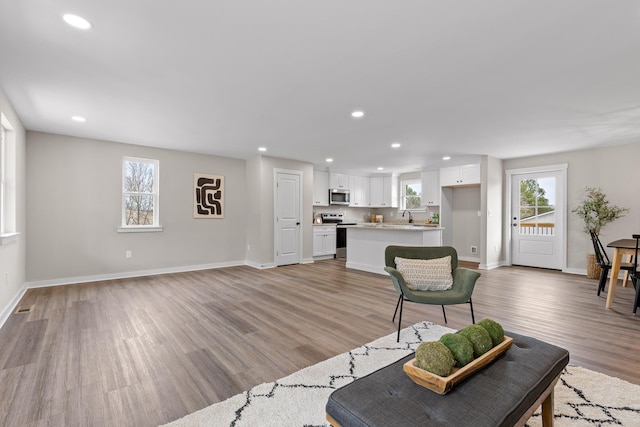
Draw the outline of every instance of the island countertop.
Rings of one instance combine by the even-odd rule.
[[[360,223],[353,225],[341,225],[341,227],[346,228],[372,229],[379,230],[392,230],[415,231],[431,231],[440,230],[444,229],[438,225],[440,224],[415,224],[393,223]]]

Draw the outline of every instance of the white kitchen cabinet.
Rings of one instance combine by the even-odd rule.
[[[429,171],[427,172],[423,172],[421,177],[422,187],[421,206],[439,206],[441,200],[440,173],[437,171]]]
[[[336,255],[336,225],[315,225],[313,231],[313,256]]]
[[[393,176],[383,176],[385,177],[376,176],[370,178],[370,189],[371,193],[369,207],[398,207],[397,186],[397,179]]]
[[[330,188],[345,189],[349,189],[349,175],[341,173],[330,173]]]
[[[328,188],[329,190],[329,173],[324,171],[314,171],[313,180],[313,206],[329,206]]]
[[[480,164],[472,164],[468,165],[449,167],[440,169],[440,187],[463,186],[480,184]]]
[[[349,182],[350,196],[350,207],[369,207],[370,181],[369,177],[355,176],[350,176]]]

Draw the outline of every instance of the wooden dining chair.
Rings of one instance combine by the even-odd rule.
[[[633,270],[631,274],[631,280],[635,289],[635,297],[633,309],[633,315],[636,315],[637,310],[640,305],[640,283],[638,283],[638,279],[640,276],[640,271],[638,271],[638,259],[640,238],[640,234],[635,234],[631,236],[636,240],[633,266]]]

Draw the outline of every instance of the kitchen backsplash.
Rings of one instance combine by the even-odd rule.
[[[343,213],[345,222],[354,222],[358,223],[371,221],[371,215],[383,215],[385,223],[408,222],[408,214],[402,219],[402,212],[395,208],[373,208],[369,209],[363,208],[352,208],[345,206],[340,206],[335,205],[327,207],[314,206],[314,216],[318,216],[322,213]],[[426,207],[423,212],[418,212],[412,211],[412,215],[414,222],[421,222],[426,221],[431,218],[432,213],[438,213],[437,207],[431,208]]]

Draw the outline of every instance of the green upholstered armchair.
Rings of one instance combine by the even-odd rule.
[[[471,297],[476,281],[480,276],[480,272],[464,268],[458,268],[458,259],[456,249],[447,246],[435,247],[388,246],[385,251],[385,270],[390,274],[395,288],[400,294],[393,317],[394,322],[399,306],[400,312],[398,326],[398,342],[400,334],[403,302],[408,301],[425,304],[433,304],[442,306],[445,323],[447,322],[444,305],[470,303],[472,322],[475,323]],[[452,288],[448,290],[432,291],[419,291],[408,288],[402,275],[396,268],[395,257],[414,259],[431,259],[442,258],[451,255],[451,263],[453,282]]]

